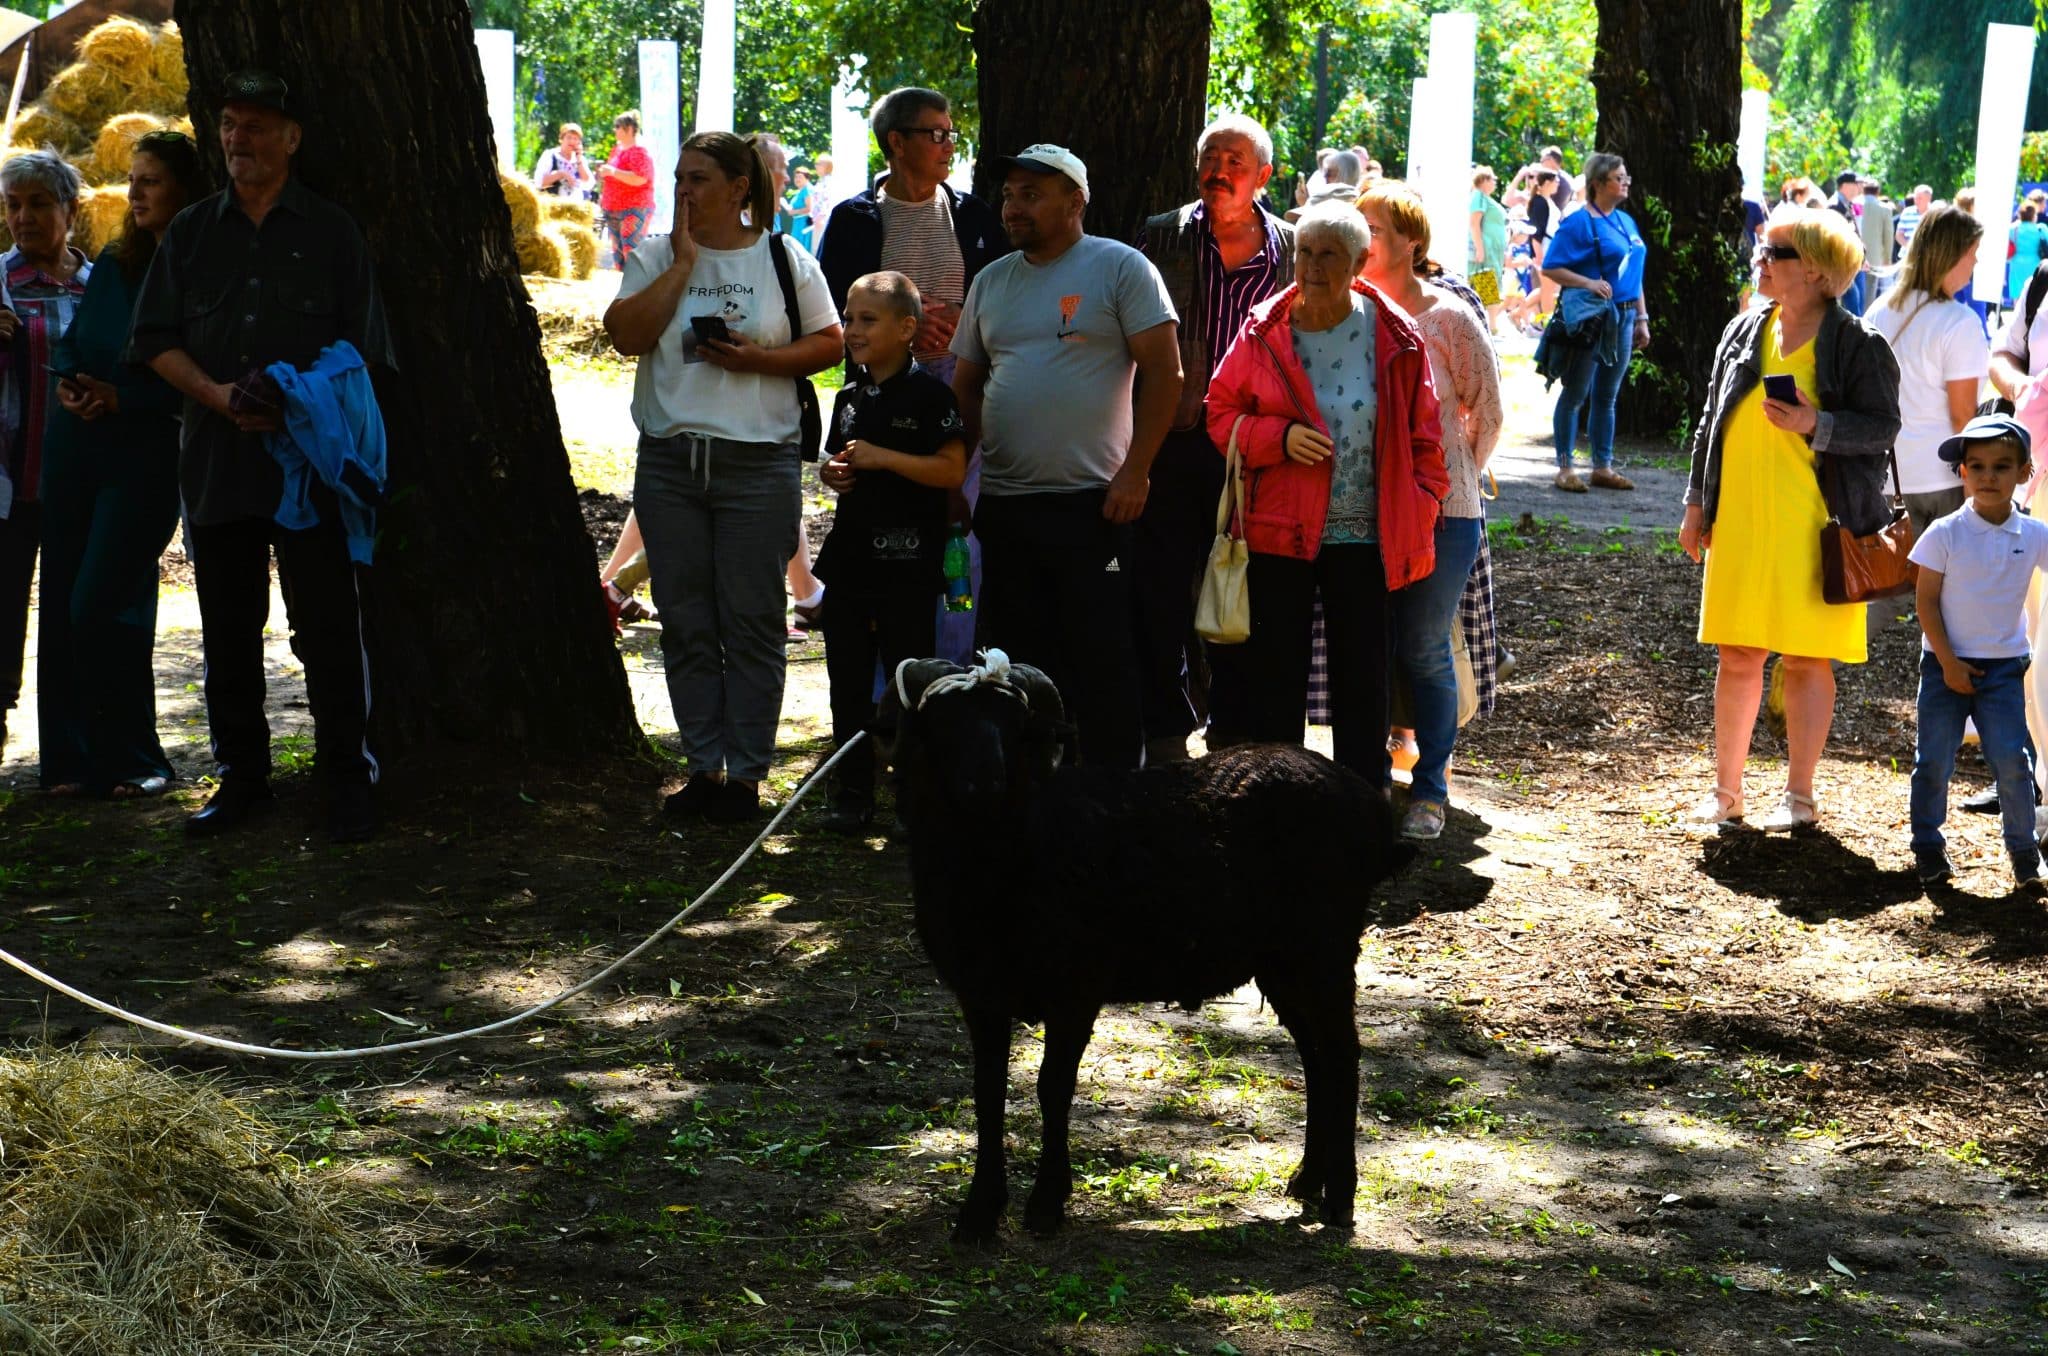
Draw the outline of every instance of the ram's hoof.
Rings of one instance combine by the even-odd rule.
[[[1319,1213],[1322,1224],[1329,1229],[1350,1233],[1355,1229],[1354,1211],[1350,1203],[1325,1202]]]
[[[984,1249],[994,1243],[997,1231],[996,1221],[973,1221],[963,1218],[956,1222],[950,1241],[956,1246]]]
[[[1024,1216],[1024,1225],[1029,1232],[1042,1237],[1050,1236],[1060,1231],[1064,1224],[1064,1211],[1062,1205],[1044,1209],[1027,1206]]]

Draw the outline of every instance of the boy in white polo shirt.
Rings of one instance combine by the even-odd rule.
[[[2028,740],[2024,700],[2025,676],[2031,660],[2023,606],[2034,571],[2048,568],[2048,524],[2017,511],[2012,501],[2016,486],[2031,475],[2030,438],[2024,426],[2007,415],[1977,416],[1939,448],[1940,459],[1956,467],[1967,497],[1962,508],[1931,523],[1910,554],[1919,567],[1917,600],[1923,635],[1915,766],[1911,784],[1911,844],[1920,881],[1932,885],[1952,875],[1941,827],[1946,818],[1948,786],[1966,720],[1974,718],[1982,754],[1997,780],[2005,836],[2017,887],[2039,890],[2045,882],[2035,826],[2033,754]]]

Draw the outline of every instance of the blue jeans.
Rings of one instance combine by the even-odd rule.
[[[1634,320],[1632,309],[1623,308],[1617,361],[1611,364],[1599,363],[1591,349],[1579,352],[1565,378],[1553,414],[1553,435],[1558,467],[1569,468],[1572,462],[1581,410],[1590,402],[1591,461],[1595,469],[1612,467],[1616,403],[1620,386],[1630,364],[1633,346]]]
[[[1412,773],[1412,800],[1447,801],[1446,768],[1458,734],[1458,697],[1452,640],[1459,602],[1477,556],[1484,523],[1480,518],[1441,517],[1435,535],[1435,567],[1428,577],[1392,593],[1397,659],[1408,680],[1419,755]]]
[[[1865,275],[1859,273],[1846,291],[1841,294],[1842,305],[1850,314],[1860,317],[1866,313]]]
[[[1994,773],[1999,793],[2006,846],[2017,862],[2036,852],[2033,761],[2025,718],[2025,676],[2031,661],[2027,657],[1965,660],[1984,674],[1974,680],[1975,694],[1965,695],[1949,689],[1936,656],[1923,650],[1918,695],[1918,725],[1910,804],[1911,845],[1916,856],[1941,851],[1946,841],[1940,830],[1946,819],[1948,788],[1967,718],[1974,718],[1984,759]]]

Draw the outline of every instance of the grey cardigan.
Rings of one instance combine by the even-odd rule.
[[[1892,447],[1901,425],[1898,397],[1900,375],[1894,354],[1881,335],[1836,303],[1824,316],[1815,343],[1816,382],[1821,410],[1809,443],[1817,457],[1831,458],[1834,486],[1820,478],[1830,514],[1859,536],[1879,530],[1891,517],[1886,489]],[[1738,315],[1725,329],[1717,350],[1706,405],[1690,441],[1690,476],[1683,503],[1703,506],[1707,526],[1716,521],[1723,447],[1728,422],[1740,401],[1761,382],[1762,336],[1778,308],[1774,305]]]

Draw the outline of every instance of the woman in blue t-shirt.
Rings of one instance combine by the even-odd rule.
[[[1612,466],[1616,399],[1634,349],[1647,345],[1650,335],[1643,285],[1646,246],[1634,220],[1621,206],[1629,194],[1630,178],[1621,156],[1596,152],[1585,164],[1586,207],[1559,223],[1544,257],[1543,276],[1567,288],[1585,288],[1613,305],[1616,343],[1601,339],[1575,356],[1565,374],[1552,421],[1558,468],[1556,488],[1583,493],[1588,487],[1571,468],[1581,413],[1590,400],[1592,486],[1629,491],[1635,486]]]

